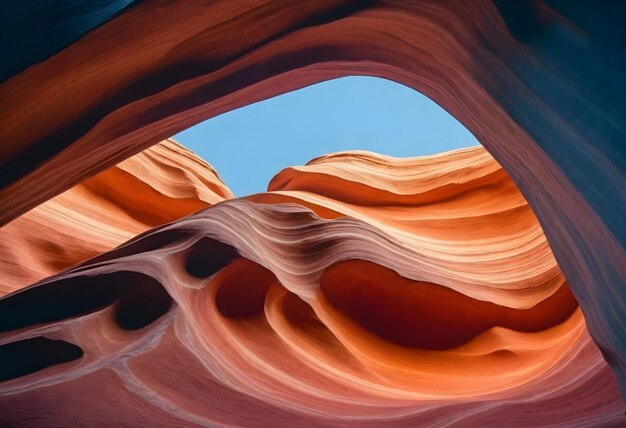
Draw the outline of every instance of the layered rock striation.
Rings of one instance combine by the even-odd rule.
[[[586,330],[585,319],[529,206],[510,178],[482,147],[419,158],[397,159],[366,152],[334,153],[282,171],[269,183],[267,192],[233,200],[213,170],[170,141],[93,178],[116,188],[127,204],[144,195],[132,186],[114,186],[118,169],[133,170],[132,179],[160,190],[152,206],[162,209],[189,200],[211,206],[171,222],[171,210],[152,222],[166,224],[147,230],[116,248],[88,259],[91,253],[72,255],[80,263],[0,299],[0,358],[13,363],[1,369],[0,395],[7,422],[37,425],[92,425],[98,423],[156,426],[417,426],[477,425],[618,426],[624,423],[622,402],[611,371]],[[65,247],[72,250],[90,228],[95,236],[113,229],[134,234],[155,224],[145,219],[150,210],[128,222],[96,223],[78,228],[84,212],[67,210],[83,197],[84,183],[39,207],[0,232],[15,241],[35,224],[46,224],[46,217],[76,227],[63,235]],[[199,184],[197,174],[180,175],[180,169],[164,167],[182,163],[212,177]],[[95,253],[114,242],[94,239],[81,242]],[[112,205],[110,198],[91,198],[90,209]],[[56,254],[50,245],[40,247],[32,258]],[[58,220],[57,200],[65,201],[66,221]],[[140,168],[160,155],[166,155],[157,168]],[[155,170],[172,174],[153,183]],[[3,267],[3,280],[12,272]]]
[[[127,241],[145,230],[170,222],[233,196],[210,165],[173,140],[164,141],[133,157],[85,181],[43,204],[0,229],[0,295],[16,290],[77,263],[109,250]]]
[[[8,65],[1,75],[0,94],[0,223],[5,224],[47,200],[187,127],[229,110],[317,82],[346,75],[369,75],[392,79],[426,94],[464,124],[497,160],[520,189],[538,219],[573,292],[586,315],[589,330],[618,379],[626,396],[626,292],[626,230],[623,219],[626,212],[626,103],[626,62],[621,41],[626,39],[626,6],[622,1],[600,6],[584,2],[473,0],[290,1],[206,2],[202,0],[89,2],[90,14],[84,14],[68,0],[31,8],[21,2],[6,2],[0,15],[7,21],[37,25],[12,25],[0,45],[8,52],[24,40],[37,40],[31,56],[4,55]]]

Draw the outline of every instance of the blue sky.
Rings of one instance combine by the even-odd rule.
[[[272,177],[287,166],[302,165],[311,159],[326,153],[348,150],[367,150],[398,157],[426,155],[479,144],[472,134],[455,119],[427,97],[407,87],[391,81],[369,77],[347,77],[321,83],[238,109],[205,121],[174,136],[175,140],[189,148],[214,166],[229,188],[238,196],[265,191]]]

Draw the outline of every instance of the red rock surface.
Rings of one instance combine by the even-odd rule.
[[[619,11],[578,3],[565,7],[549,2],[460,1],[260,1],[247,2],[181,0],[166,2],[140,2],[47,59],[0,84],[0,223],[5,223],[85,179],[198,122],[235,108],[326,79],[348,75],[372,75],[392,79],[425,93],[464,124],[505,169],[524,194],[542,226],[555,255],[586,315],[590,329],[626,392],[626,316],[626,294],[621,291],[626,281],[626,236],[623,219],[626,208],[625,138],[624,119],[623,51],[612,35],[620,33]]]
[[[169,222],[233,196],[210,165],[185,148],[171,140],[166,140],[87,180],[45,203],[0,229],[0,295],[16,290],[86,259],[107,251],[146,230]]]
[[[63,49],[0,84],[0,224],[8,224],[39,205],[187,127],[224,112],[313,83],[344,75],[373,75],[401,82],[429,96],[466,126],[502,166],[528,202],[585,317],[587,327],[626,397],[626,230],[623,219],[626,212],[626,106],[623,7],[619,1],[603,7],[583,2],[470,0],[344,1],[227,1],[176,0],[164,2],[145,1],[128,8]],[[177,242],[184,247],[231,215],[241,220],[221,237],[246,257],[272,271],[285,287],[311,305],[318,295],[311,283],[321,267],[340,262],[334,252],[362,255],[356,258],[375,263],[371,276],[389,275],[388,268],[409,280],[442,286],[469,297],[520,310],[557,292],[557,282],[547,281],[550,263],[536,241],[526,241],[504,221],[484,244],[499,252],[498,239],[514,237],[513,249],[499,257],[487,250],[479,260],[465,241],[481,240],[460,223],[443,222],[465,236],[455,245],[420,219],[404,221],[400,212],[420,200],[431,202],[427,184],[408,197],[399,185],[374,191],[396,205],[390,213],[372,209],[360,185],[349,184],[349,196],[335,194],[329,185],[312,196],[303,177],[292,186],[282,178],[272,184],[277,191],[252,201],[228,201],[197,216],[198,229],[188,230],[189,217],[174,227],[176,240],[170,243],[146,235],[112,255],[118,270],[147,269],[165,253],[182,259]],[[174,345],[155,349],[152,360],[171,362],[154,370],[150,382],[166,382],[173,389],[156,397],[147,392],[155,390],[129,375],[129,370],[141,371],[141,363],[107,363],[116,355],[135,355],[126,333],[118,335],[106,311],[88,319],[103,324],[103,339],[123,347],[99,345],[78,367],[101,367],[106,371],[73,378],[65,369],[58,372],[69,380],[39,388],[28,387],[7,402],[13,418],[41,417],[36,403],[48,403],[46,414],[63,426],[63,400],[75,403],[75,420],[103,421],[111,408],[98,403],[86,407],[97,378],[123,402],[109,421],[148,424],[167,413],[161,424],[170,426],[181,419],[191,423],[210,423],[203,419],[188,419],[186,410],[208,405],[209,398],[244,389],[221,371],[229,371],[216,354],[186,364],[213,369],[203,383],[184,376],[201,370],[170,369],[195,339],[191,333],[180,347],[170,325],[163,337]],[[467,424],[483,424],[522,414],[537,418],[528,422],[577,425],[585,413],[588,426],[615,422],[614,399],[605,399],[604,388],[613,388],[608,371],[599,362],[597,351],[586,338],[561,355],[552,378],[513,371],[511,375],[534,379],[528,385],[551,378],[548,395],[539,386],[513,398],[477,402],[457,401],[420,410],[436,420],[461,412]],[[310,424],[315,406],[328,398],[327,390],[302,380],[274,398],[283,404],[286,394],[303,407],[286,413],[247,392],[233,396],[231,407],[218,400],[214,411],[240,418],[231,423],[242,425],[252,423],[237,410],[250,409],[269,421]],[[289,231],[285,218],[305,222],[297,227],[347,234],[329,238],[310,251],[322,257],[303,261],[298,251],[284,255],[286,260],[311,269],[311,278],[282,278],[277,267],[263,262],[277,259],[265,240]],[[102,250],[53,258],[17,243],[34,272],[10,272],[23,283]],[[359,420],[353,403],[375,414],[379,410],[359,393],[368,393],[366,385],[347,383],[359,392],[333,397],[338,407],[327,410],[346,420]],[[17,354],[53,345],[57,360],[77,356],[75,347],[40,340],[15,347]],[[277,386],[263,376],[276,372],[261,355],[253,361],[262,371],[248,384],[260,393]],[[185,295],[174,294],[175,327],[184,332],[193,311],[185,308]],[[70,326],[58,326],[58,334],[73,342],[90,331],[82,317]],[[212,395],[206,389],[181,404],[183,377],[198,388],[228,386]],[[146,392],[146,406],[138,417],[129,390]],[[539,266],[528,271],[516,255],[518,244]],[[320,219],[281,205],[290,201],[313,209]],[[339,316],[336,327],[360,319],[358,314]],[[143,287],[159,290],[150,279],[130,276]],[[147,274],[172,292],[173,286],[150,270]],[[492,324],[492,313],[474,326],[474,332]],[[87,270],[99,278],[107,266],[90,266]],[[314,309],[331,317],[332,307],[319,304]],[[242,249],[253,242],[264,257]],[[263,240],[248,226],[256,220]],[[375,324],[368,329],[388,333],[389,328]],[[58,278],[64,282],[76,273],[69,270]],[[501,267],[505,281],[493,283]],[[351,356],[360,339],[352,335]],[[409,249],[411,263],[405,260],[401,248]],[[490,263],[490,269],[479,269],[477,261]],[[320,169],[312,165],[311,174],[320,176]],[[351,172],[338,180],[350,183]],[[394,402],[387,409],[407,408]],[[53,15],[63,22],[63,11]],[[550,353],[557,359],[558,345]],[[530,287],[519,283],[530,278]],[[373,176],[366,187],[379,180]]]
[[[337,153],[313,160],[307,166],[286,168],[270,182],[269,192],[226,201],[142,234],[131,241],[0,300],[0,349],[4,358],[25,361],[3,372],[0,393],[7,421],[35,425],[91,425],[101,422],[147,426],[197,425],[256,426],[445,426],[507,425],[578,426],[618,425],[624,422],[619,393],[608,366],[586,331],[584,318],[557,265],[536,218],[513,183],[483,148],[474,148],[421,158],[397,159],[365,152]],[[109,189],[120,170],[132,171],[133,180],[160,189],[151,206],[163,208],[191,200],[208,205],[230,195],[212,169],[172,142],[165,142],[47,202],[0,231],[0,238],[28,236],[34,223],[74,225],[62,235],[69,253],[81,246],[90,251],[71,253],[74,261],[111,246],[126,228],[147,229],[149,221],[80,223],[86,213],[71,209],[93,181]],[[34,260],[53,257],[56,235],[50,235],[46,244],[2,250],[17,259],[23,248],[31,249],[31,259],[21,261],[24,270],[42,274]],[[165,165],[196,165],[195,173],[212,173],[214,178],[199,185],[197,174],[180,175]],[[99,195],[88,200],[93,214],[98,206],[117,206]],[[117,185],[117,192],[129,192],[122,201],[131,200],[135,187]],[[170,171],[169,179],[154,180],[155,171]],[[2,266],[2,280],[12,277],[12,270]],[[149,169],[139,167],[167,155]],[[154,221],[167,223],[170,210]],[[56,271],[66,267],[57,259]]]

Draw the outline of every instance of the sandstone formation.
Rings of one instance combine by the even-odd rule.
[[[323,80],[346,75],[374,75],[398,81],[426,94],[462,122],[500,163],[517,184],[534,211],[575,294],[586,313],[592,335],[605,354],[626,394],[626,321],[622,311],[626,306],[626,229],[622,220],[626,211],[626,128],[626,86],[623,80],[626,62],[620,40],[626,39],[626,5],[617,2],[600,7],[582,2],[474,0],[354,1],[350,0],[251,2],[180,0],[164,2],[139,2],[124,10],[121,2],[113,19],[91,23],[70,13],[66,19],[76,27],[94,28],[66,48],[53,33],[44,40],[58,50],[46,59],[11,76],[0,85],[0,223],[5,223],[83,180],[200,121],[235,108]],[[14,2],[16,15],[41,13],[37,20],[57,26],[66,21],[57,9],[30,9],[21,2]],[[104,6],[92,1],[94,14]],[[40,25],[34,32],[45,32],[49,25]],[[18,31],[8,39],[27,37]]]
[[[527,203],[502,168],[480,147],[420,158],[398,159],[366,152],[335,153],[280,172],[270,183],[268,192],[228,201],[146,232],[124,244],[0,300],[0,357],[15,362],[1,371],[0,393],[10,422],[27,420],[33,425],[92,425],[102,420],[127,425],[287,426],[414,426],[538,424],[546,426],[587,426],[623,423],[622,402],[607,364],[587,333],[584,318]],[[22,217],[14,226],[12,239],[28,232],[33,219],[45,225],[48,205],[80,198],[83,183]],[[117,166],[134,166],[134,178],[141,184],[141,172],[154,179],[154,168],[139,169],[140,162],[164,149],[193,165],[193,159],[170,141]],[[161,180],[161,195],[173,193],[166,188],[190,189],[189,181]],[[103,186],[115,178],[114,169],[98,175]],[[211,200],[231,196],[218,179],[219,191]],[[131,200],[132,187],[118,185],[117,190],[131,192],[119,200]],[[72,225],[84,214],[67,210]],[[104,404],[115,397],[115,415]],[[109,199],[91,199],[93,209]],[[40,257],[51,251],[49,246],[38,249]],[[81,230],[74,230],[73,240],[81,241]],[[95,225],[94,234],[108,230]],[[195,195],[209,187],[196,186]]]
[[[0,295],[16,290],[77,263],[116,247],[148,229],[170,222],[233,196],[210,165],[185,148],[171,140],[166,140],[87,180],[45,203],[0,229]]]
[[[97,392],[120,399],[119,421],[136,424],[219,423],[249,424],[241,408],[268,418],[310,425],[329,400],[339,421],[389,418],[397,424],[419,414],[426,421],[458,414],[460,423],[486,423],[532,411],[540,424],[577,425],[584,414],[588,425],[616,423],[617,409],[611,377],[581,326],[583,313],[589,332],[626,398],[626,226],[626,107],[625,2],[594,3],[551,0],[445,0],[205,1],[199,0],[86,2],[78,8],[73,0],[42,2],[38,7],[12,0],[2,3],[4,62],[0,80],[0,223],[16,244],[4,243],[3,251],[20,255],[7,262],[16,285],[2,283],[3,292],[91,256],[169,218],[133,218],[138,207],[117,198],[110,209],[130,224],[90,237],[70,255],[50,256],[61,240],[77,241],[60,216],[67,211],[72,218],[89,208],[74,206],[53,211],[54,203],[29,211],[66,191],[74,192],[86,181],[183,129],[224,112],[320,81],[347,75],[369,75],[392,79],[426,94],[464,124],[503,168],[524,197],[538,221],[563,275],[560,280],[537,228],[510,193],[501,206],[484,202],[475,218],[487,217],[502,229],[463,227],[465,215],[447,218],[441,210],[428,211],[440,194],[472,199],[455,191],[456,181],[427,176],[421,185],[381,182],[382,168],[361,182],[351,167],[340,174],[332,158],[278,174],[268,194],[224,203],[138,237],[128,244],[1,301],[10,308],[58,295],[64,304],[39,310],[20,309],[3,334],[6,344],[22,338],[32,341],[0,348],[32,368],[73,360],[2,383],[12,420],[41,422],[35,403],[43,404],[52,422],[64,417],[64,403],[71,403],[75,422],[102,420],[111,413],[109,403],[90,399]],[[504,328],[516,333],[503,336],[540,353],[530,336],[543,334],[555,338],[579,331],[579,339],[561,340],[544,355],[510,351],[532,367],[488,386],[495,396],[482,395],[480,382],[444,398],[436,388],[440,378],[415,391],[390,374],[385,387],[370,388],[381,364],[393,371],[427,376],[433,372],[382,359],[368,333],[396,346],[438,352],[471,338],[467,347]],[[294,350],[281,352],[280,374],[265,354],[275,342],[260,350],[246,342],[249,334],[284,338],[309,307],[346,350],[344,363],[348,378],[330,378],[299,358],[295,367],[314,370],[283,389]],[[405,338],[392,327],[398,322],[418,323],[404,311],[365,322],[373,299],[393,299],[414,285],[485,314],[463,323],[458,336],[443,339],[425,334]],[[197,294],[218,308],[215,320],[193,306],[192,290],[211,290],[239,274],[260,280],[246,310],[220,305],[219,294]],[[204,235],[233,247],[218,246],[219,260],[244,257],[209,281],[189,280],[186,262]],[[251,381],[233,377],[239,361],[225,361],[194,332],[201,324],[219,331],[249,358]],[[367,273],[366,278],[397,282],[400,287],[360,298],[359,308],[346,309],[345,298],[360,287],[345,278],[345,272]],[[317,233],[299,241],[304,249],[285,255],[295,227]],[[147,293],[154,301],[137,320],[125,318]],[[25,243],[14,222],[39,235],[35,246]],[[289,411],[256,395],[277,390],[275,401],[293,404]],[[182,383],[191,391],[210,384],[220,392],[186,395]],[[441,329],[448,329],[431,302],[429,319]],[[164,257],[175,262],[170,272],[149,263]],[[568,314],[570,298],[561,283],[567,283],[580,308]],[[325,361],[307,341],[293,346],[310,351],[314,361]],[[207,402],[227,419],[205,419]],[[30,361],[19,356],[50,354],[50,360]],[[257,323],[229,322],[242,312]],[[266,241],[286,233],[284,247]],[[86,283],[103,293],[80,295]],[[227,303],[241,291],[225,286]],[[455,228],[460,240],[446,237],[444,227]],[[416,295],[405,300],[408,309],[422,298]],[[367,157],[349,162],[364,170]],[[10,55],[15,45],[31,55]],[[172,387],[157,394],[156,381]],[[478,177],[463,184],[483,188]],[[496,171],[481,178],[498,182]],[[332,183],[346,185],[346,192],[337,192]],[[343,395],[334,389],[337,381],[345,387]],[[478,261],[489,263],[489,270],[476,267]],[[191,373],[205,373],[206,378],[186,377]],[[506,359],[506,352],[484,358]],[[36,319],[50,309],[54,317]],[[468,316],[460,310],[454,324]],[[533,309],[557,306],[558,312]],[[434,398],[432,408],[419,401]],[[162,178],[144,176],[145,184]],[[203,198],[185,192],[195,203]],[[91,335],[95,324],[103,335]],[[257,309],[264,295],[263,315]],[[243,418],[228,422],[227,414]],[[311,176],[321,185],[310,187]],[[11,268],[23,263],[33,268]]]

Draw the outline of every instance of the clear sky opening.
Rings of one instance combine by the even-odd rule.
[[[351,150],[366,150],[397,157],[407,157],[433,154],[479,144],[473,135],[454,118],[429,98],[403,85],[384,79],[369,77],[346,77],[320,83],[235,110],[210,119],[177,134],[173,138],[192,150],[212,165],[237,197],[265,191],[272,177],[285,167],[304,164],[315,157],[332,152]]]

